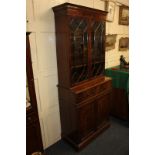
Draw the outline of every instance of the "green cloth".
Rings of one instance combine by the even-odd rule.
[[[120,66],[114,66],[116,67],[107,68],[105,71],[105,75],[111,77],[112,79],[112,86],[115,88],[121,88],[126,90],[127,94],[129,94],[129,69],[120,69]]]

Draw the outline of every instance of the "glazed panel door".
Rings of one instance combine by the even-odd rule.
[[[91,25],[90,23],[91,29],[91,52],[90,50],[91,56],[91,77],[95,77],[100,75],[104,75],[105,58],[104,45],[105,26],[105,22],[100,20],[91,20]]]
[[[71,81],[72,85],[74,84],[85,80],[88,79],[88,21],[86,18],[78,17],[70,17],[69,24],[70,30],[71,48]]]

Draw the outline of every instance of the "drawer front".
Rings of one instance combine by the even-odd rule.
[[[107,81],[109,82],[103,83],[101,84],[93,87],[84,91],[79,93],[78,95],[77,93],[77,103],[81,102],[89,98],[100,94],[101,93],[105,93],[105,94],[111,91],[112,89],[112,85],[111,81]]]

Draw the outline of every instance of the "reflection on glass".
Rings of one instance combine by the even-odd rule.
[[[26,76],[26,108],[29,108],[31,106],[30,99],[29,91],[27,78]]]

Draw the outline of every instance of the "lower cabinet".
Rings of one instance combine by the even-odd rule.
[[[105,78],[107,79],[104,79],[99,82],[95,82],[95,80],[90,81],[86,84],[81,84],[80,86],[76,86],[70,90],[71,89],[66,89],[59,87],[59,97],[61,122],[62,132],[62,137],[75,147],[78,151],[79,150],[83,148],[93,140],[99,134],[110,126],[109,120],[110,106],[111,98],[112,86],[111,79],[109,78]],[[62,97],[60,101],[60,96]]]

